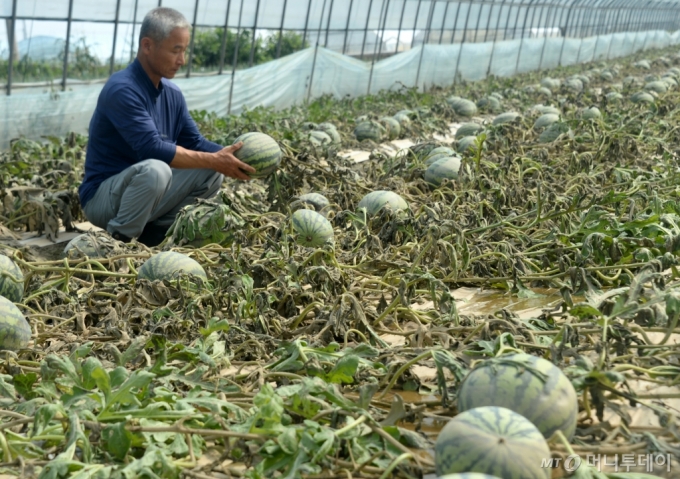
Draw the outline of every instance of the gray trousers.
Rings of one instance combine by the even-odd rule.
[[[112,234],[116,232],[131,238],[136,238],[141,234],[148,222],[160,226],[170,226],[181,208],[194,202],[196,198],[209,199],[218,192],[223,180],[223,175],[208,169],[172,169],[166,163],[159,160],[150,159],[139,162],[101,183],[93,197],[88,201],[83,209],[88,221]]]

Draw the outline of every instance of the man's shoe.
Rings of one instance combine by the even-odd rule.
[[[147,223],[141,235],[139,237],[137,241],[149,247],[154,247],[159,245],[165,239],[169,226],[163,226],[155,225],[151,223]]]
[[[132,239],[132,238],[125,236],[118,232],[115,232],[110,235],[115,239],[124,243],[130,243]]]

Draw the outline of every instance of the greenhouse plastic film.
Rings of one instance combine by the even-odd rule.
[[[651,31],[647,32],[612,34],[581,39],[565,38],[528,38],[496,42],[451,44],[447,45],[427,44],[374,63],[361,61],[324,48],[310,48],[252,68],[235,72],[233,90],[230,75],[174,79],[184,94],[189,108],[193,110],[207,110],[222,116],[258,106],[284,108],[328,94],[338,97],[354,97],[387,89],[396,90],[403,86],[412,87],[448,86],[454,82],[456,69],[463,80],[481,80],[489,73],[502,77],[561,65],[566,66],[595,59],[615,58],[630,55],[643,49],[659,48],[680,44],[680,32]],[[13,94],[0,99],[0,131],[3,141],[2,148],[7,148],[10,139],[22,136],[37,138],[50,135],[63,135],[71,131],[85,133],[104,83],[74,86],[67,92]]]

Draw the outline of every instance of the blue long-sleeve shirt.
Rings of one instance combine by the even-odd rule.
[[[207,140],[201,135],[194,120],[190,115],[180,88],[163,78],[157,89],[137,59],[125,69],[112,75],[100,93],[97,105],[89,126],[89,137],[86,154],[84,179],[78,191],[82,207],[93,197],[102,182],[140,161],[154,158],[171,164],[176,152],[176,144],[193,151],[214,152],[221,150],[222,146]]]

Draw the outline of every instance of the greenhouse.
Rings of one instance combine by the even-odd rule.
[[[680,5],[668,0],[0,0],[0,140],[0,453],[0,479],[264,478],[279,479],[647,479],[680,477]]]

